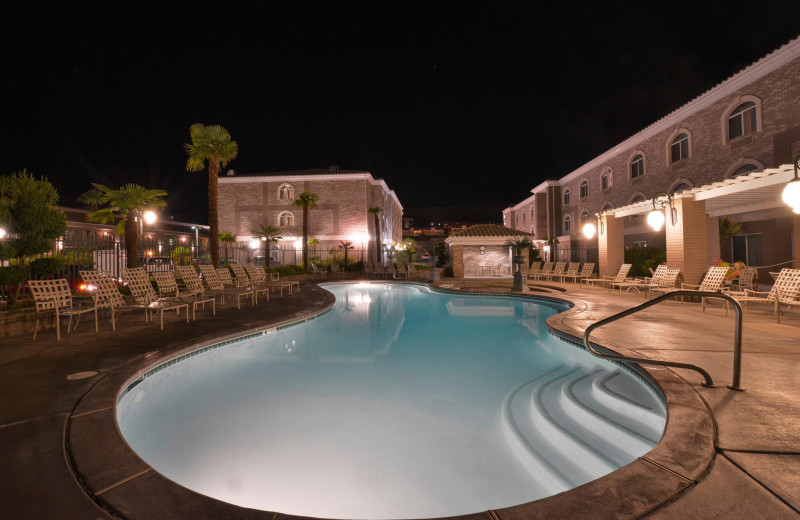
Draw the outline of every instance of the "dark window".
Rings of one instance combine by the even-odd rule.
[[[631,161],[631,178],[633,179],[638,178],[644,175],[645,171],[644,156],[638,153]]]
[[[568,215],[564,217],[564,232],[565,234],[570,232],[571,230],[571,217]]]
[[[732,237],[733,247],[733,261],[742,261],[749,266],[762,266],[762,234],[750,234],[748,235],[737,235]]]
[[[759,169],[756,165],[750,164],[745,164],[736,169],[733,173],[731,177],[734,178],[739,176],[748,174]]]
[[[611,170],[605,170],[601,177],[602,190],[609,189],[613,184],[612,174]]]
[[[580,184],[580,198],[585,198],[587,197],[589,192],[589,187],[588,182],[589,181],[585,180]]]
[[[570,190],[568,189],[567,188],[564,192],[563,197],[563,201],[564,205],[568,205],[570,202]]]
[[[680,184],[674,188],[673,193],[676,193],[687,190],[692,188],[686,183],[682,183]]]
[[[756,106],[754,102],[745,102],[735,108],[729,117],[728,126],[728,135],[730,140],[732,140],[747,135],[757,130]]]
[[[681,133],[672,141],[671,148],[671,162],[677,162],[688,158],[689,154],[689,136],[685,133]]]

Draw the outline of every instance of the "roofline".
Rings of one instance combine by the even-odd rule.
[[[167,220],[159,220],[164,224],[172,224],[180,226],[193,228],[195,227],[208,230],[211,226],[201,224],[193,223],[189,223],[171,220],[165,219]],[[92,212],[86,209],[63,206],[56,206],[56,210],[57,209],[64,212],[71,212],[88,214]],[[111,226],[110,224],[107,225]]]
[[[561,183],[567,182],[606,162],[625,150],[631,149],[634,145],[659,133],[681,123],[688,117],[745,87],[760,78],[795,60],[800,58],[800,37],[797,37],[776,50],[693,99],[602,154],[559,179]]]

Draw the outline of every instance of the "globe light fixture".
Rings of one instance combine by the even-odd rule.
[[[662,211],[655,208],[649,212],[647,218],[647,222],[655,231],[659,231],[663,226],[665,222],[665,217]]]
[[[785,187],[782,194],[782,199],[786,204],[790,206],[795,214],[800,214],[800,176],[798,176],[798,168],[800,164],[800,154],[794,159],[794,177]]]
[[[152,210],[148,210],[143,213],[143,217],[144,223],[148,224],[146,225],[151,225],[156,222],[157,218],[157,214],[153,211]]]
[[[602,222],[602,212],[590,211],[590,217],[582,227],[582,231],[585,237],[589,239],[593,238],[597,232],[598,226],[594,223],[596,222],[600,223],[601,229],[602,230],[603,223]]]
[[[5,238],[7,234],[6,230],[4,228],[0,228],[0,239]]]
[[[654,194],[652,201],[653,209],[647,214],[647,223],[658,233],[664,225],[666,220],[663,210],[668,204],[670,207],[671,224],[675,225],[677,221],[677,212],[674,207],[672,195],[664,192]],[[656,208],[656,204],[660,204],[661,208]]]
[[[253,238],[255,239],[250,240],[249,245],[250,248],[256,250],[254,249],[259,249],[260,245],[260,240],[257,238]]]

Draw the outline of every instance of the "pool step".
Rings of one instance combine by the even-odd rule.
[[[625,383],[630,376],[619,371],[610,371],[594,367],[574,367],[557,369],[521,384],[507,395],[503,404],[503,427],[510,445],[520,461],[551,492],[556,493],[595,479],[631,462],[648,451],[657,443],[663,429],[664,417],[659,413],[653,395],[643,395],[649,390]]]

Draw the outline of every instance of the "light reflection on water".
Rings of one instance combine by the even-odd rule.
[[[123,435],[140,456],[165,476],[201,493],[247,507],[327,518],[410,518],[457,515],[523,503],[560,491],[545,481],[529,460],[525,427],[508,427],[519,418],[520,403],[509,403],[508,396],[537,378],[566,368],[609,374],[616,370],[553,338],[546,332],[545,319],[563,308],[507,298],[467,297],[433,293],[415,286],[382,284],[328,285],[338,300],[333,312],[305,324],[220,348],[186,360],[145,379],[118,404],[118,421]],[[623,392],[633,378],[624,374],[613,383]]]

